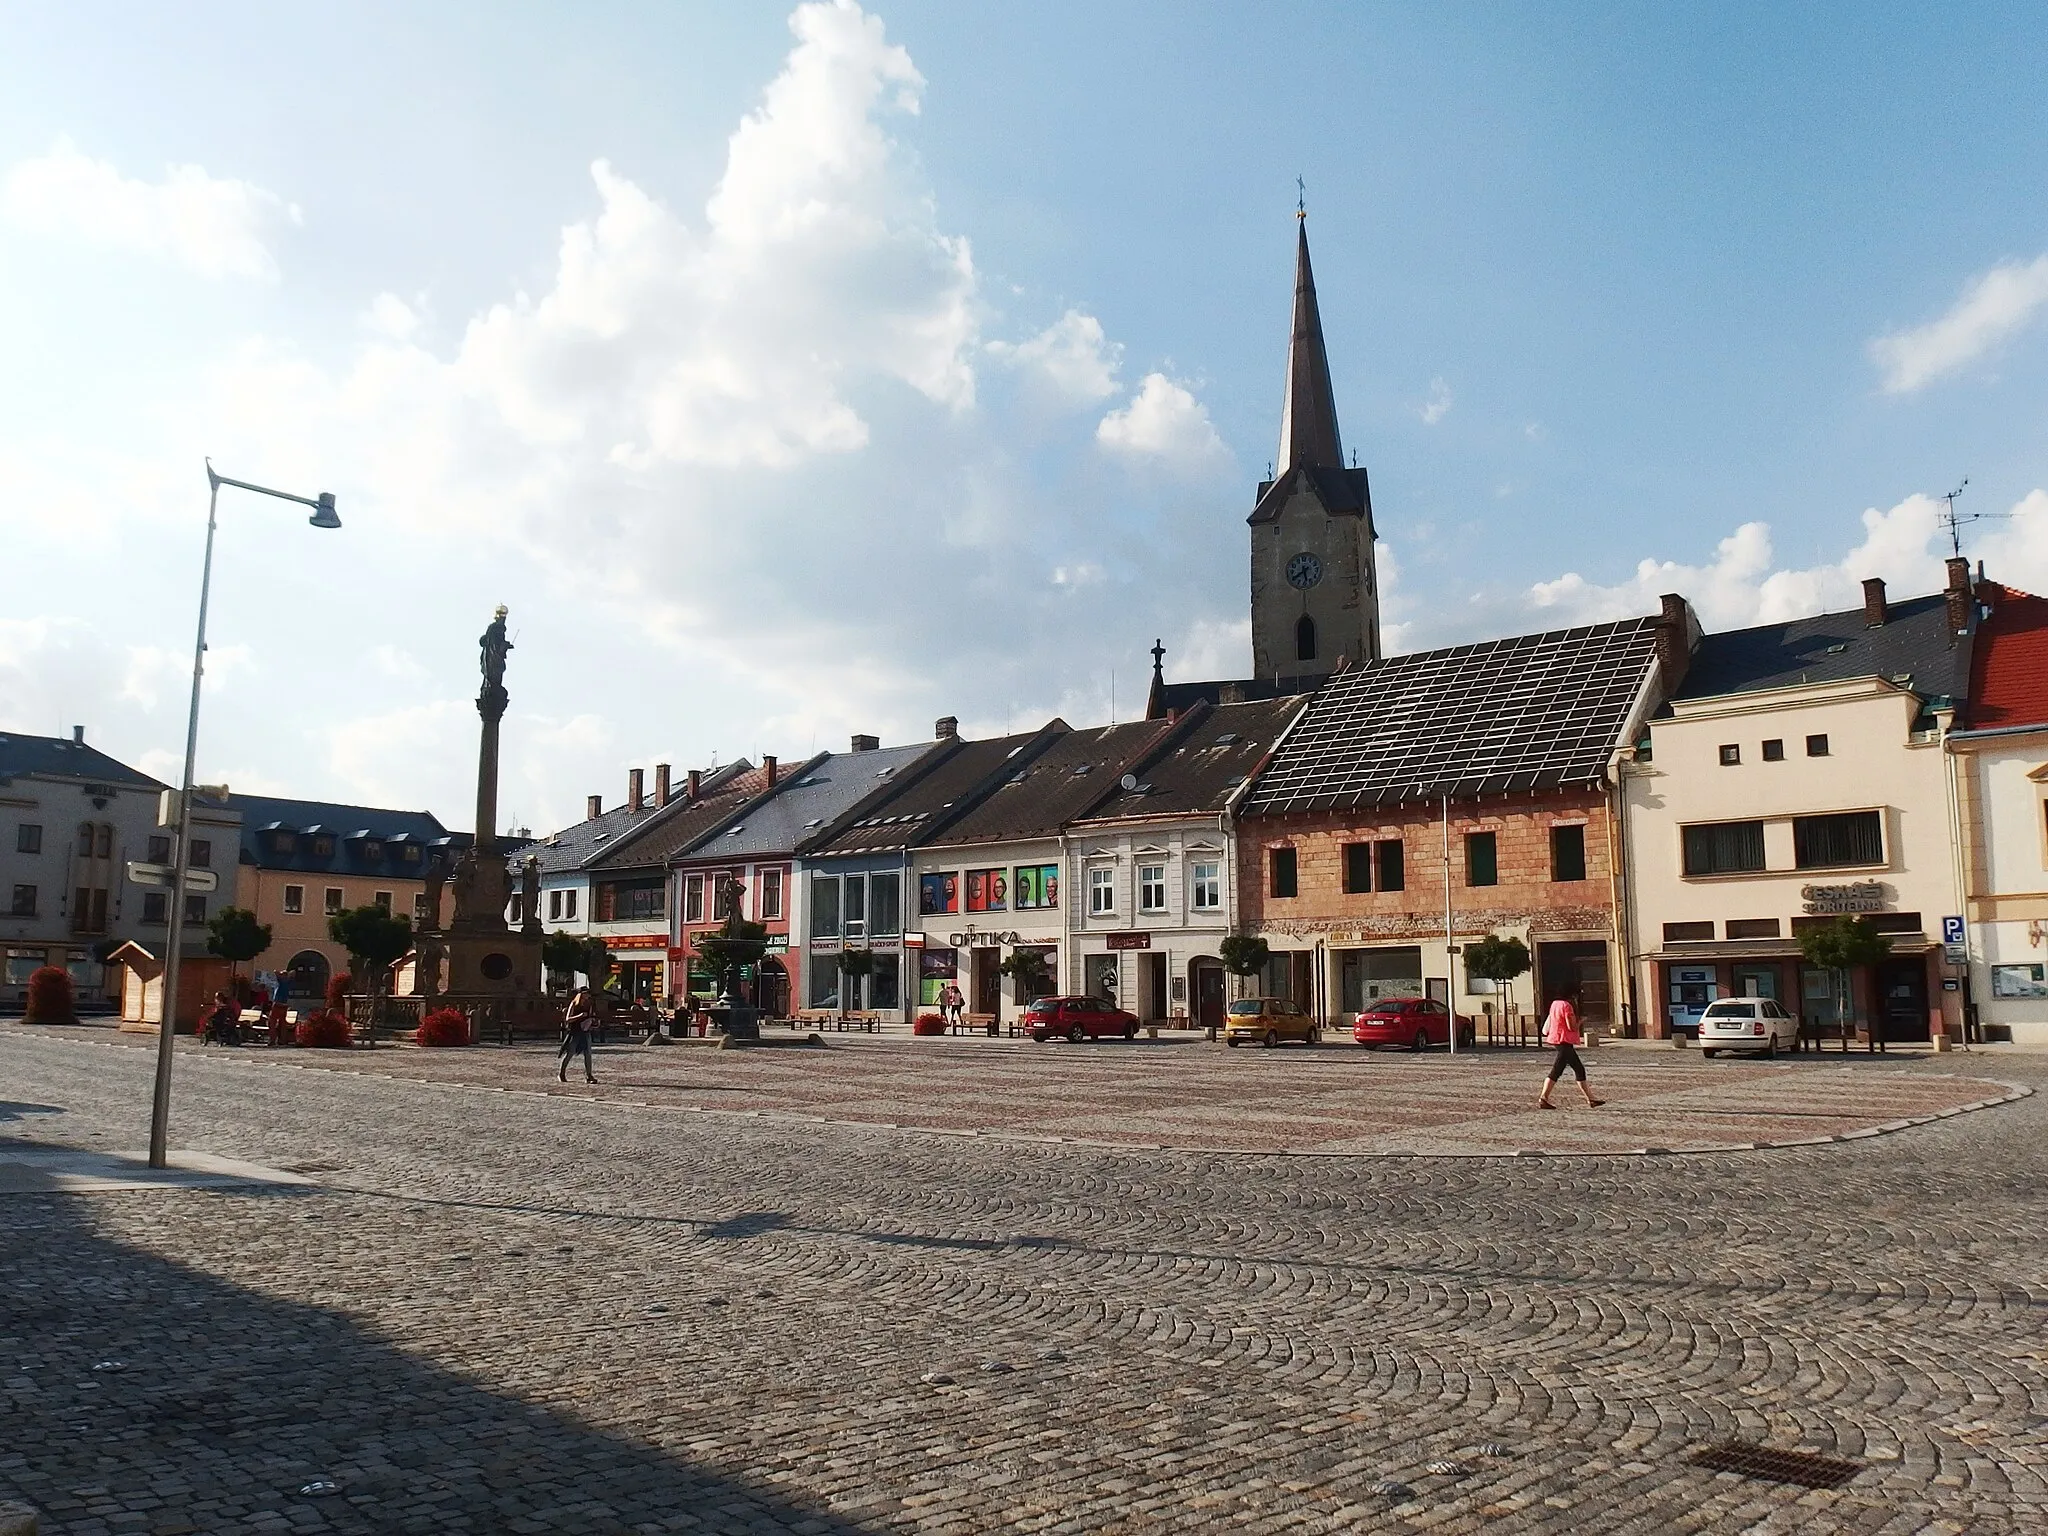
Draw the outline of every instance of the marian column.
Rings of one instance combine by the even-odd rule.
[[[506,633],[507,608],[501,604],[496,608],[493,620],[479,640],[483,679],[476,705],[482,721],[475,828],[475,843],[480,855],[490,852],[496,845],[497,795],[500,724],[510,699],[503,682],[507,655],[513,647]]]

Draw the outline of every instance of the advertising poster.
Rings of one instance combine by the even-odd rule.
[[[941,990],[957,976],[956,951],[951,948],[925,948],[919,958],[919,1004],[927,1008],[936,1007]]]
[[[2034,999],[2048,997],[2048,967],[2040,963],[2015,963],[1992,965],[1992,987],[1994,998]]]
[[[923,874],[919,879],[920,915],[950,914],[958,911],[958,877],[950,873]]]
[[[1058,903],[1058,865],[1041,865],[1020,867],[1015,870],[1014,899],[1017,910],[1046,909],[1055,908]]]

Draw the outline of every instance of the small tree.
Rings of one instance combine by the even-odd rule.
[[[1503,1015],[1511,1012],[1511,982],[1531,969],[1531,956],[1525,943],[1517,937],[1490,934],[1464,946],[1464,956],[1468,975],[1492,980],[1504,987]]]
[[[844,947],[837,956],[837,968],[843,980],[839,990],[839,1013],[843,1021],[847,1011],[846,1001],[851,988],[844,982],[871,974],[874,968],[874,956],[872,950]]]
[[[232,978],[238,966],[254,959],[271,947],[272,927],[259,923],[253,910],[228,906],[221,909],[209,920],[207,948],[210,953],[230,961]]]
[[[1854,969],[1880,964],[1891,952],[1890,940],[1866,918],[1845,916],[1802,932],[1797,939],[1803,958],[1810,964],[1828,970],[1833,981],[1838,1022],[1854,1009],[1848,978]],[[1873,1051],[1883,1049],[1881,1021],[1872,1019],[1869,1029],[1869,1048]],[[1848,1031],[1843,1029],[1843,1050],[1848,1049]]]
[[[560,976],[565,982],[573,980],[573,974],[580,969],[589,950],[589,943],[585,938],[558,930],[543,940],[541,952],[544,968],[551,978]]]
[[[1264,937],[1240,932],[1227,935],[1220,943],[1219,953],[1226,970],[1242,979],[1259,974],[1267,966],[1271,953],[1269,943]]]
[[[999,973],[1012,978],[1014,991],[1021,1007],[1051,988],[1053,980],[1042,949],[1017,947],[997,966]]]
[[[371,1005],[371,1039],[381,1025],[384,1000],[390,984],[389,967],[406,954],[413,944],[410,920],[393,914],[381,906],[372,904],[339,913],[329,919],[329,936],[347,950],[356,969],[368,976]]]

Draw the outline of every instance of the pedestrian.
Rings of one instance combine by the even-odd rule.
[[[562,1040],[559,1051],[560,1081],[567,1082],[567,1068],[572,1058],[581,1054],[587,1082],[595,1083],[590,1034],[593,1010],[591,994],[588,987],[579,987],[572,996],[564,1014]]]
[[[954,982],[947,982],[942,994],[942,1013],[949,1028],[959,1024],[964,1006],[964,994]]]
[[[1569,996],[1559,996],[1552,1002],[1543,1027],[1542,1042],[1553,1047],[1555,1053],[1538,1100],[1538,1109],[1555,1109],[1550,1100],[1552,1089],[1566,1070],[1572,1071],[1589,1107],[1599,1107],[1604,1101],[1594,1097],[1588,1084],[1586,1070],[1576,1049],[1584,1042],[1573,1003]]]
[[[239,1008],[226,991],[216,991],[213,1004],[202,1024],[201,1042],[231,1045],[240,1045]]]
[[[267,1044],[272,1047],[281,1047],[287,1044],[288,1026],[288,983],[282,975],[276,977],[267,1012]]]

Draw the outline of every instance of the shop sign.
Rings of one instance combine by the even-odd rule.
[[[1148,950],[1151,946],[1151,936],[1149,932],[1137,933],[1112,933],[1107,935],[1107,948],[1111,951],[1134,950]]]
[[[766,941],[766,953],[783,953],[789,950],[789,939],[787,933],[770,935]]]
[[[627,950],[668,949],[668,937],[663,935],[627,934],[623,935],[600,935],[609,950],[615,952]]]
[[[902,944],[908,949],[922,949],[926,943],[926,936],[921,932],[906,932],[902,937]]]
[[[1020,935],[1014,931],[994,931],[984,932],[971,927],[964,931],[948,934],[948,941],[953,948],[998,947],[1006,944],[1013,946],[1020,942]]]
[[[1807,914],[1849,914],[1882,911],[1888,904],[1885,886],[1877,881],[1837,885],[1809,885],[1802,887],[1801,895]]]

